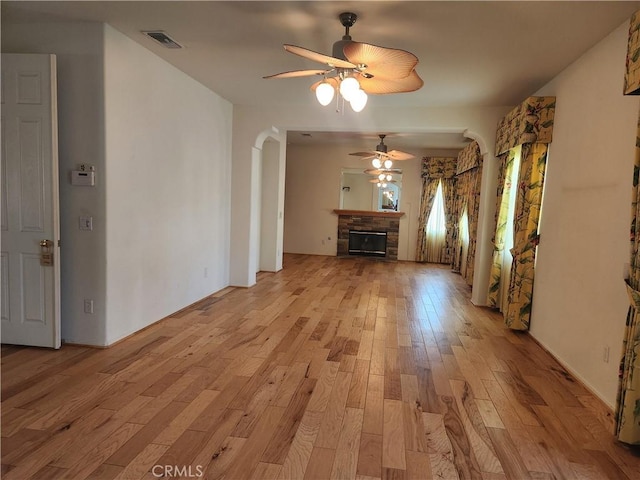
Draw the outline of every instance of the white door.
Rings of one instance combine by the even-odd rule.
[[[60,348],[60,271],[57,127],[56,66],[54,55],[19,54],[1,54],[1,113],[1,226],[0,281],[1,343]],[[41,254],[45,249],[52,253],[52,265],[42,265]],[[40,243],[48,243],[50,247],[42,247]]]

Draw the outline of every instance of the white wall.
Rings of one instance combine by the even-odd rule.
[[[229,251],[232,105],[108,25],[105,29],[105,74],[107,221],[107,343],[111,343],[156,321],[228,285]]]
[[[277,255],[279,248],[281,254],[281,239],[278,234],[279,216],[280,209],[279,205],[280,143],[270,139],[264,143],[262,152],[260,192],[261,191],[259,252],[258,271],[276,272],[282,268],[282,264]]]
[[[369,180],[375,177],[367,175],[363,172],[364,166],[368,164],[362,161],[358,173],[343,172],[341,178],[341,185],[340,208],[354,210],[377,210],[378,187]]]
[[[106,280],[105,201],[104,106],[103,25],[96,23],[8,24],[2,23],[2,51],[9,53],[55,53],[57,58],[58,95],[61,249],[61,324],[63,341],[96,345],[104,345],[106,318]],[[93,187],[78,187],[70,185],[70,172],[77,169],[80,163],[95,165],[97,172],[97,185]],[[93,215],[93,232],[78,231],[78,219],[80,215]],[[94,299],[94,314],[84,314],[83,299]]]
[[[623,281],[624,266],[629,262],[630,192],[632,178],[638,105],[638,97],[625,97],[622,93],[628,26],[627,22],[585,54],[536,94],[557,96],[553,141],[550,147],[543,208],[540,226],[541,240],[538,251],[531,328],[531,334],[612,407],[615,403],[619,357],[628,302]],[[603,362],[604,348],[611,348],[608,363]]]

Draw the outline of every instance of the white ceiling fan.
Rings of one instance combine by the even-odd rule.
[[[342,98],[350,103],[354,111],[360,112],[367,103],[367,94],[389,94],[415,91],[421,88],[424,83],[415,70],[419,58],[411,53],[403,50],[378,46],[370,44],[352,41],[349,31],[356,21],[357,15],[351,12],[344,12],[338,16],[345,29],[345,35],[333,45],[332,57],[299,46],[284,44],[284,50],[325,65],[325,69],[301,70],[290,71],[262,77],[266,79],[275,78],[292,78],[319,75],[325,77],[311,86],[321,104],[328,105],[333,100],[336,90]]]

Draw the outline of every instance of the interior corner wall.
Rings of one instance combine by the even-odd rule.
[[[51,53],[57,56],[59,171],[61,256],[61,335],[64,342],[93,345],[106,345],[106,264],[105,221],[106,198],[104,140],[104,25],[97,23],[45,23],[9,24],[2,21],[2,51],[8,53]],[[98,173],[96,187],[79,187],[70,185],[70,173],[82,163],[93,165]],[[93,232],[79,231],[77,218],[81,215],[93,215]],[[94,314],[84,314],[83,299],[92,299],[94,303]]]
[[[610,406],[615,405],[619,362],[628,303],[623,276],[629,257],[630,201],[639,103],[637,97],[625,97],[622,93],[628,26],[627,21],[535,94],[557,96],[553,140],[550,145],[540,226],[541,239],[538,250],[530,334],[534,337]]]
[[[233,111],[231,104],[116,30],[106,25],[105,32],[105,95],[107,219],[106,239],[107,281],[107,342],[111,343],[153,323],[228,285],[229,281],[229,251],[232,117]]]
[[[263,143],[262,160],[260,167],[261,173],[261,204],[259,208],[261,212],[260,219],[259,254],[258,271],[275,272],[282,268],[278,258],[282,248],[278,243],[278,220],[280,208],[278,198],[280,189],[279,184],[280,142],[269,139]]]

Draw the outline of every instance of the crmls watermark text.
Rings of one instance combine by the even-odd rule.
[[[203,478],[204,470],[201,465],[191,466],[181,465],[183,466],[175,465],[155,465],[151,470],[152,475],[157,478],[169,478],[173,477],[190,478]]]

